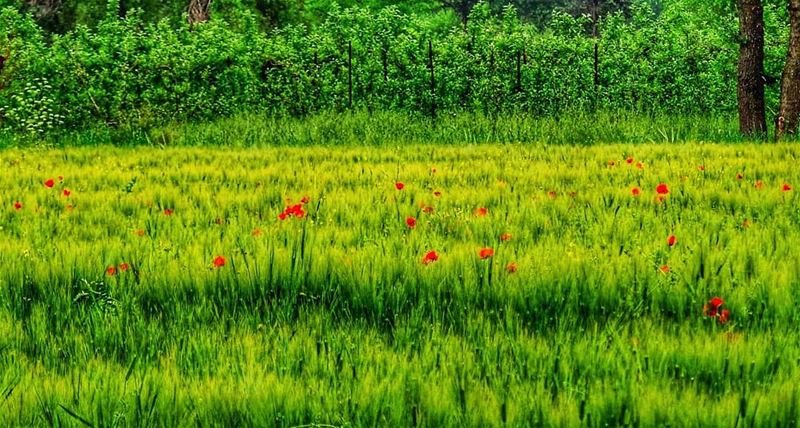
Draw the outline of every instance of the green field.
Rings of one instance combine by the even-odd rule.
[[[137,148],[5,149],[0,152],[0,426],[513,426],[797,426],[800,422],[800,189],[800,145],[647,144],[580,147],[534,145],[262,148]],[[715,296],[724,300],[715,317],[708,305]],[[665,184],[669,193],[658,196],[658,185]]]

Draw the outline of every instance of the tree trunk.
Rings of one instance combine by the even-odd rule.
[[[790,31],[789,48],[786,61],[781,80],[781,93],[778,123],[780,128],[776,132],[776,138],[780,138],[785,133],[795,134],[798,130],[798,124],[800,121],[800,0],[789,0],[790,26]]]
[[[765,82],[764,77],[764,31],[763,8],[760,0],[738,0],[740,12],[739,26],[740,30],[740,46],[738,68],[738,99],[740,132],[746,136],[763,136],[767,134],[764,91]]]
[[[62,4],[62,0],[26,0],[27,7],[32,11],[35,18],[40,25],[50,31],[54,31],[60,28],[59,14]]]
[[[199,23],[206,22],[210,19],[209,10],[211,0],[190,0],[188,8],[188,22],[190,26]]]

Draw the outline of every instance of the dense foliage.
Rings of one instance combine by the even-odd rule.
[[[292,25],[269,32],[262,31],[254,15],[246,11],[194,27],[168,20],[149,23],[134,9],[122,20],[117,15],[117,3],[111,1],[105,18],[95,27],[80,26],[62,35],[46,33],[28,16],[11,7],[0,11],[0,50],[8,57],[0,77],[0,128],[40,133],[55,129],[78,129],[103,124],[114,127],[149,125],[176,121],[204,119],[244,112],[297,115],[333,110],[389,110],[431,115],[457,112],[559,114],[592,109],[708,115],[732,113],[736,102],[736,21],[733,15],[698,6],[691,1],[674,1],[656,11],[646,3],[634,3],[626,11],[606,15],[600,23],[598,82],[594,78],[594,39],[586,32],[587,18],[555,12],[546,30],[520,20],[514,8],[508,7],[498,16],[485,3],[475,6],[467,29],[404,13],[392,7],[375,10],[333,8],[319,26]],[[779,76],[785,54],[786,29],[783,7],[767,7],[767,74]],[[768,105],[775,106],[778,88],[771,85]]]

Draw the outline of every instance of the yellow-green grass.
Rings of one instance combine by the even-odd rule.
[[[0,425],[247,425],[446,426],[658,424],[721,426],[798,424],[799,343],[797,302],[800,292],[800,197],[783,185],[800,185],[800,147],[793,145],[685,145],[517,146],[362,148],[90,148],[0,151]],[[726,324],[704,314],[703,306],[714,296],[723,298],[731,319]],[[278,219],[280,212],[308,196],[304,218]],[[440,259],[426,265],[422,258],[433,249]],[[670,193],[659,201],[656,186],[667,184]],[[482,261],[478,253],[492,247],[494,255]],[[416,228],[407,227],[406,217],[416,217]],[[220,255],[226,265],[213,266]]]

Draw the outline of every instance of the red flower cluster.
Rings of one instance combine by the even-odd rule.
[[[425,265],[435,262],[439,260],[439,256],[435,250],[432,250],[425,254],[421,262]]]
[[[301,203],[287,206],[278,216],[280,220],[285,220],[289,217],[294,216],[298,218],[302,218],[306,216],[306,212],[303,208],[304,205],[308,203],[311,199],[307,196],[305,196],[301,199]]]
[[[494,250],[491,248],[484,248],[479,251],[479,257],[483,260],[485,260],[493,256],[494,256]]]
[[[660,183],[656,188],[657,193],[660,195],[664,195],[669,194],[669,190],[668,186],[664,183]]]
[[[710,317],[715,318],[722,324],[726,323],[729,319],[730,314],[729,310],[725,309],[721,309],[721,307],[724,303],[723,299],[719,297],[713,297],[704,305],[703,310],[704,315]]]
[[[406,221],[406,225],[410,228],[412,229],[416,227],[417,221],[414,217],[407,217]]]
[[[782,189],[785,192],[791,191],[792,189],[791,185],[787,184],[789,183],[784,183]]]
[[[126,272],[131,269],[130,268],[130,264],[124,262],[119,264],[119,269],[117,269],[117,267],[113,265],[108,266],[105,271],[106,275],[111,276],[115,276],[119,272]]]

